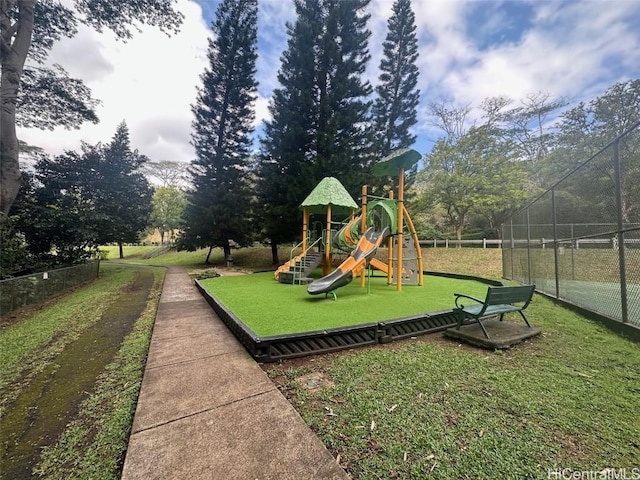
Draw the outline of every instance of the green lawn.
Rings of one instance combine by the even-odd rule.
[[[144,255],[149,253],[159,248],[158,246],[123,246],[123,251],[124,259],[140,259]],[[116,245],[110,245],[108,246],[101,246],[100,250],[105,256],[106,254],[106,259],[113,260],[119,260],[119,247]]]
[[[549,478],[549,471],[564,470],[566,476],[579,471],[637,467],[640,456],[640,346],[538,295],[527,311],[532,324],[542,329],[542,336],[502,353],[464,346],[435,334],[384,345],[266,365],[270,376],[354,479],[474,478]],[[261,336],[279,332],[286,318],[293,331],[328,328],[319,322],[354,324],[424,312],[452,308],[453,290],[483,296],[487,285],[426,276],[424,287],[407,286],[399,293],[376,278],[370,295],[356,283],[338,290],[338,301],[308,295],[304,286],[279,285],[269,273],[240,277],[224,277],[204,281],[243,321],[249,322],[242,309],[252,312],[260,325],[253,327]],[[158,281],[148,307],[93,392],[53,448],[47,449],[37,472],[47,478],[117,478],[124,450],[143,368],[163,270],[153,269]],[[54,363],[57,355],[86,325],[96,321],[111,302],[123,302],[134,269],[103,261],[100,279],[29,313],[16,324],[1,329],[0,349],[3,353],[0,386],[4,392],[0,406],[6,407],[21,386],[11,384],[27,370],[39,371],[38,364]],[[500,278],[500,250],[491,249],[424,249],[426,270],[463,273],[493,278]],[[125,247],[125,255],[134,262],[183,265],[193,272],[203,268],[207,251],[171,253],[148,261],[133,257],[133,247]],[[247,271],[270,267],[269,248],[234,250],[235,265]],[[325,375],[334,385],[312,394],[296,378],[313,371]],[[215,265],[225,264],[218,248],[210,261]]]
[[[271,376],[306,421],[355,480],[396,478],[547,479],[549,471],[565,470],[566,476],[575,472],[626,468],[629,476],[640,458],[640,347],[595,323],[537,295],[527,311],[531,323],[542,329],[543,335],[507,351],[490,351],[464,346],[435,334],[411,340],[335,354],[265,366]],[[333,385],[313,394],[296,378],[314,372],[324,374]]]
[[[397,292],[395,285],[386,286],[386,277],[372,277],[370,290],[360,287],[358,279],[337,291],[337,302],[322,295],[310,296],[304,285],[289,285],[277,283],[271,272],[240,276],[220,277],[202,280],[201,284],[259,336],[265,336],[313,331],[376,322],[429,312],[451,309],[453,305],[453,293],[458,292],[484,297],[488,285],[478,282],[425,275],[424,286],[403,285],[403,291]]]
[[[46,382],[48,377],[43,380],[43,372],[50,371],[57,373],[50,381],[55,382],[64,366],[59,363],[62,353],[72,346],[110,311],[131,308],[130,297],[137,294],[136,279],[143,271],[153,279],[153,285],[145,302],[146,307],[103,371],[91,391],[71,391],[68,395],[84,399],[74,411],[63,412],[69,422],[57,438],[48,439],[49,445],[40,451],[42,456],[35,470],[40,477],[50,479],[76,478],[102,480],[113,480],[119,478],[143,373],[156,311],[165,271],[161,269],[102,262],[98,279],[34,308],[15,313],[16,318],[0,327],[0,350],[2,354],[0,365],[0,418],[3,422],[9,418],[8,410],[21,408],[21,404],[15,405],[21,394],[37,381]],[[48,420],[47,411],[33,413],[30,426]],[[40,395],[50,394],[53,389],[45,386]],[[93,348],[100,350],[104,345],[97,339]],[[85,365],[81,356],[83,376],[87,374]],[[30,445],[24,438],[22,445]],[[30,403],[29,408],[38,408]]]

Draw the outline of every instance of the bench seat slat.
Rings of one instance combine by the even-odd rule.
[[[483,313],[483,317],[484,315],[488,316],[502,313],[506,313],[511,312],[518,311],[522,308],[512,305],[489,305]],[[484,305],[474,305],[470,306],[466,306],[460,310],[470,315],[475,316],[481,312]]]

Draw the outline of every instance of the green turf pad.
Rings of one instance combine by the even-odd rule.
[[[261,273],[244,276],[220,277],[202,280],[200,284],[260,337],[315,331],[382,321],[453,308],[453,293],[463,293],[474,296],[484,297],[488,285],[476,281],[430,276],[424,276],[424,286],[403,285],[403,290],[398,292],[395,285],[386,285],[386,277],[375,276],[370,279],[370,288],[361,288],[358,279],[346,286],[337,290],[337,301],[323,295],[311,296],[307,293],[306,286],[281,284],[274,280],[273,273]]]

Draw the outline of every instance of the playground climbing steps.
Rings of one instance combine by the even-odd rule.
[[[313,279],[309,278],[309,276],[313,270],[319,266],[324,255],[320,252],[307,252],[306,254],[302,254],[295,257],[280,267],[276,271],[275,275],[279,283],[294,284],[306,284],[311,283]]]

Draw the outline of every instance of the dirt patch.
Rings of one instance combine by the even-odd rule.
[[[326,388],[334,386],[334,384],[324,373],[320,372],[313,372],[296,378],[296,381],[308,389],[311,393],[315,393]]]
[[[133,282],[122,289],[117,298],[96,323],[86,329],[77,340],[71,343],[41,372],[33,378],[8,409],[0,421],[0,429],[3,436],[0,479],[32,478],[32,469],[37,464],[42,447],[53,444],[64,429],[76,416],[80,404],[93,390],[98,377],[112,360],[122,342],[146,307],[148,297],[154,283],[154,274],[150,271],[141,268]]]

